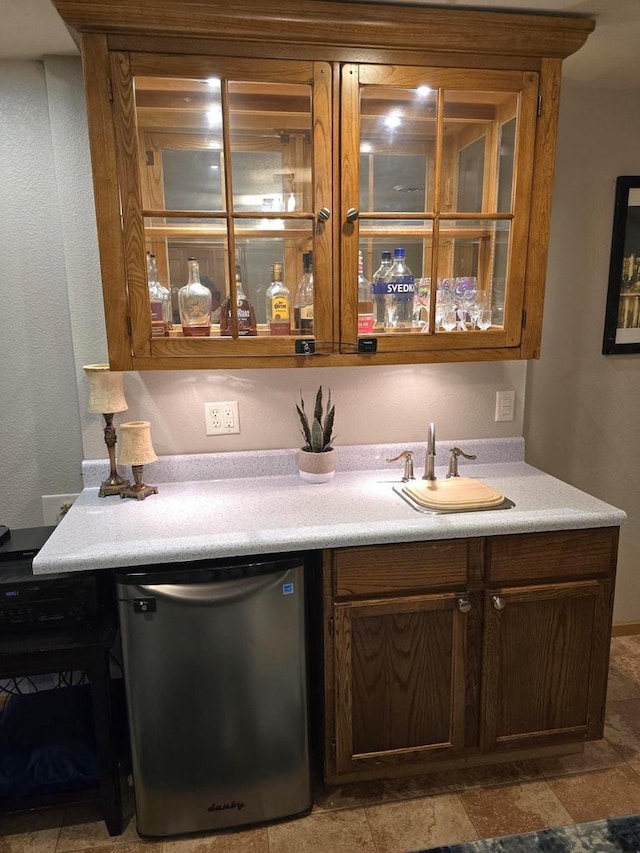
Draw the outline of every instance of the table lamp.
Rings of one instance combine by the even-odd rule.
[[[134,483],[123,488],[120,494],[122,498],[129,497],[144,500],[149,494],[158,494],[158,488],[154,486],[147,486],[142,481],[142,475],[143,465],[153,462],[158,459],[153,447],[150,434],[150,421],[133,421],[120,424],[121,443],[119,459],[120,465],[131,465],[134,479]]]
[[[110,476],[100,485],[99,497],[120,494],[123,488],[130,485],[128,481],[118,475],[115,459],[116,431],[113,425],[113,418],[114,414],[128,409],[123,389],[123,376],[122,372],[111,371],[108,364],[92,364],[83,367],[89,384],[89,395],[88,412],[102,414],[105,420],[104,437],[108,452],[110,465]]]

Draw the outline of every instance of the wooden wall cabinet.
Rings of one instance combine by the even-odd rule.
[[[531,358],[539,355],[561,62],[584,43],[594,23],[585,19],[306,0],[277,0],[259,11],[251,0],[172,3],[168,0],[145,2],[52,0],[77,37],[83,53],[109,357],[113,369],[316,366]],[[357,289],[358,252],[362,252],[367,278],[378,268],[381,252],[401,246],[420,285],[407,328],[362,324]],[[314,258],[313,330],[303,329],[292,311],[290,335],[271,335],[263,310],[271,263],[281,261],[293,302],[305,251]],[[179,323],[175,294],[186,281],[186,257],[198,256],[215,300],[210,336],[186,338]],[[172,289],[175,323],[167,337],[152,336],[145,252],[156,254],[161,281]],[[236,265],[258,316],[257,335],[240,335],[234,306],[231,335],[222,335],[216,310],[227,297],[236,306]],[[441,306],[450,290],[467,306],[452,329],[443,322]],[[492,314],[483,329],[470,307],[482,301]]]
[[[618,533],[617,527],[596,529],[339,549],[324,552],[325,703],[325,778],[330,782],[355,780],[548,754],[602,736]]]

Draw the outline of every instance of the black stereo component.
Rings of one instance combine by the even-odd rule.
[[[33,559],[55,527],[40,527],[12,530],[10,538],[0,545],[0,633],[51,627],[68,627],[93,624],[97,621],[100,610],[100,599],[97,576],[92,573],[78,573],[34,575],[32,569]]]

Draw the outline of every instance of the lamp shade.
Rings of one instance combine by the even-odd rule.
[[[121,412],[129,409],[124,395],[123,384],[123,372],[111,371],[108,364],[93,364],[83,366],[88,381],[89,389],[88,413],[100,414]]]
[[[135,466],[142,465],[157,461],[158,457],[155,453],[151,440],[150,429],[150,421],[132,421],[120,424],[120,446],[119,464]]]

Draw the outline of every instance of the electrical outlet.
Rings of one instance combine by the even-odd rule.
[[[204,404],[205,418],[205,431],[206,435],[217,435],[240,434],[238,405],[237,401],[227,401],[225,402],[209,402]]]
[[[515,390],[510,390],[506,391],[496,391],[495,422],[508,422],[514,420],[515,410]]]
[[[77,492],[76,494],[58,495],[46,495],[42,496],[43,521],[44,526],[56,526],[66,513],[74,501],[78,496]]]

